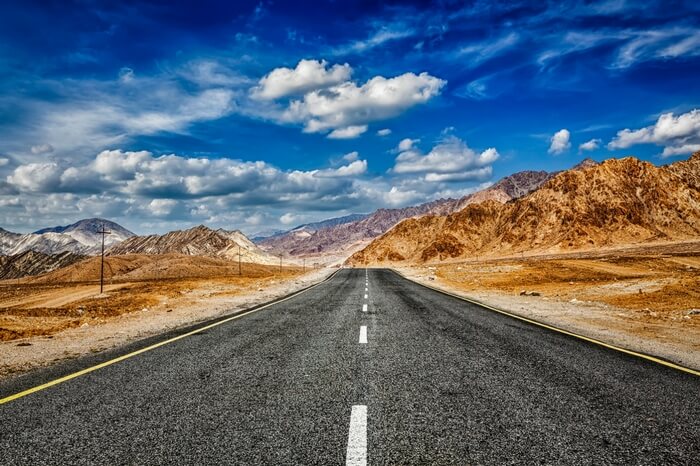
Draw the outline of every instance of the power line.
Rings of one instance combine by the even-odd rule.
[[[102,222],[102,229],[96,233],[102,234],[101,251],[101,256],[100,279],[100,294],[104,293],[103,292],[104,276],[104,253],[105,239],[105,235],[112,232],[105,230],[105,226]]]

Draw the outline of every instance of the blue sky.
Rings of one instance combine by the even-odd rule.
[[[527,169],[557,170],[568,168],[587,156],[597,159],[634,155],[659,165],[677,160],[700,148],[700,7],[697,2],[608,2],[332,2],[303,5],[298,2],[194,2],[176,5],[169,2],[21,2],[3,9],[0,32],[0,227],[21,232],[91,216],[107,216],[138,232],[164,231],[202,223],[252,233],[340,215],[464,195],[514,172]]]

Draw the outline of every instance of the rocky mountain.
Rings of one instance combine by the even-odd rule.
[[[26,276],[43,274],[78,262],[87,258],[88,256],[76,254],[69,252],[64,252],[56,254],[46,254],[31,250],[8,256],[0,256],[0,279],[14,279]]]
[[[250,263],[267,264],[273,265],[279,262],[278,258],[262,250],[239,231],[215,230],[202,225],[186,230],[178,230],[162,235],[134,236],[108,249],[108,255],[139,254],[183,254],[197,256],[221,257],[231,259],[237,259],[240,246],[241,261]]]
[[[631,157],[590,164],[556,174],[531,193],[503,204],[492,200],[470,204],[462,210],[446,215],[434,215],[405,220],[350,258],[348,262],[355,265],[394,262],[428,262],[482,255],[504,256],[522,251],[557,252],[645,242],[696,239],[700,237],[700,151],[688,160],[661,167]]]
[[[304,256],[331,253],[349,254],[361,248],[371,240],[383,234],[399,222],[408,218],[426,215],[445,215],[462,209],[470,204],[491,200],[503,203],[531,192],[553,175],[547,172],[524,171],[504,178],[488,188],[458,199],[442,199],[410,207],[394,209],[380,209],[368,215],[364,215],[358,219],[324,226],[325,222],[315,224],[323,227],[313,230],[298,228],[284,234],[264,239],[258,243],[264,249],[277,254],[297,256]]]
[[[5,230],[0,230],[0,255],[16,255],[28,251],[33,251],[51,255],[66,252],[83,255],[98,254],[101,248],[101,236],[98,232],[104,225],[111,233],[104,238],[107,247],[135,235],[116,223],[102,219],[93,218],[82,220],[70,225],[43,229],[29,234],[12,233]]]
[[[38,230],[33,234],[58,233],[63,234],[68,236],[80,243],[93,247],[100,245],[101,247],[102,236],[99,232],[104,228],[110,233],[105,236],[105,247],[111,246],[135,235],[135,234],[118,224],[108,220],[95,218],[81,220],[75,223],[65,226],[60,226]]]

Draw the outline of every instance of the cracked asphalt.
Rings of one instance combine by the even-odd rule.
[[[369,269],[365,300],[365,269],[343,269],[329,280],[293,298],[46,389],[0,405],[0,463],[4,465],[47,464],[345,464],[351,408],[355,405],[367,406],[366,461],[371,464],[698,464],[700,453],[700,377],[686,373],[520,321],[417,285],[389,270]],[[175,332],[108,353],[76,360],[0,383],[1,398],[173,336]],[[367,344],[358,343],[360,326],[367,325]]]

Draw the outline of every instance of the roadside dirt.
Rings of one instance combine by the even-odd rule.
[[[93,282],[47,284],[42,280],[6,283],[0,282],[0,377],[23,372],[64,359],[101,351],[176,328],[207,320],[280,297],[319,281],[332,273],[335,269],[307,270],[304,274],[300,268],[286,268],[281,271],[276,267],[259,266],[254,270],[249,266],[249,275],[240,277],[228,270],[219,276],[147,279],[108,284],[103,294],[99,295],[99,283]]]
[[[641,248],[619,251],[607,256],[592,254],[472,261],[399,268],[406,276],[483,302],[505,310],[624,347],[659,356],[700,370],[700,249],[689,248],[686,243],[675,250],[667,248],[660,254],[652,248]]]

